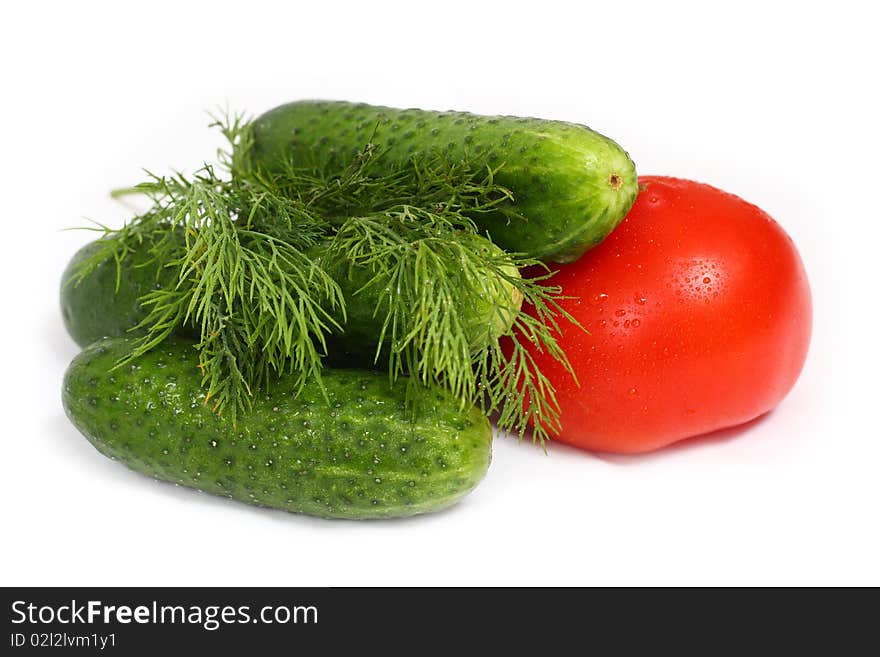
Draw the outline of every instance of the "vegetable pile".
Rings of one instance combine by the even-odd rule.
[[[793,384],[804,358],[809,335],[809,293],[801,270],[807,307],[791,330],[806,327],[806,337],[788,358],[788,372],[772,394],[734,415],[671,429],[626,420],[645,411],[623,408],[606,394],[620,385],[602,380],[619,356],[624,379],[638,367],[618,352],[598,371],[590,365],[604,341],[593,316],[582,313],[584,299],[608,297],[606,285],[576,271],[613,240],[603,242],[633,207],[639,188],[633,162],[615,142],[581,125],[555,121],[390,108],[340,102],[308,101],[285,104],[250,121],[236,115],[215,121],[230,146],[193,175],[156,176],[113,195],[142,195],[150,206],[119,229],[100,228],[103,236],[78,251],[62,276],[61,309],[69,333],[84,350],[67,369],[63,394],[65,409],[76,427],[103,453],[155,477],[255,504],[328,517],[373,518],[406,516],[445,508],[476,487],[490,463],[492,419],[501,430],[544,444],[551,436],[586,447],[623,451],[642,451],[769,410]]]

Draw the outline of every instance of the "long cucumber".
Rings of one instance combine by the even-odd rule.
[[[119,262],[110,254],[84,275],[78,276],[80,262],[101,250],[100,240],[87,244],[74,255],[62,278],[61,293],[62,314],[69,333],[80,346],[86,346],[103,337],[116,337],[125,335],[147,316],[147,310],[141,305],[140,297],[160,285],[173,286],[175,271],[152,259],[149,250],[151,242],[130,245]],[[332,362],[363,366],[372,364],[388,309],[389,299],[381,301],[390,281],[370,268],[354,265],[341,254],[329,255],[329,241],[308,249],[308,256],[320,262],[339,284],[346,307],[345,316],[336,311],[334,318],[342,328],[331,337],[333,346],[339,353],[329,353]],[[481,290],[478,294],[465,295],[456,308],[471,347],[479,348],[508,331],[521,302],[521,296],[514,285],[502,279],[467,281],[462,278],[457,285]],[[488,257],[502,262],[507,258],[496,245],[481,237],[471,236],[474,250],[484,250]],[[519,278],[516,268],[511,264],[504,267],[511,279]],[[193,328],[182,327],[178,332],[191,337],[196,332]],[[406,293],[399,289],[396,294]]]
[[[445,389],[420,386],[393,386],[384,373],[352,370],[327,370],[323,377],[323,391],[313,384],[296,394],[292,377],[279,379],[269,391],[255,391],[253,408],[235,424],[219,418],[206,401],[193,342],[173,338],[126,366],[114,369],[115,363],[131,349],[128,339],[118,338],[98,341],[75,358],[64,377],[63,404],[71,421],[101,453],[152,477],[253,504],[326,517],[361,519],[400,517],[435,511],[449,506],[473,489],[484,476],[490,463],[492,434],[488,420],[475,407],[465,408]]]
[[[340,170],[370,143],[380,152],[376,172],[385,174],[408,167],[414,159],[443,157],[450,161],[466,161],[472,166],[496,169],[495,180],[512,191],[515,200],[500,211],[473,216],[490,234],[494,242],[507,250],[547,261],[570,262],[601,241],[617,226],[634,202],[638,189],[635,167],[627,153],[613,141],[583,125],[565,122],[506,116],[482,116],[464,112],[403,109],[335,101],[297,101],[274,108],[252,121],[252,136],[240,161],[271,173],[281,173],[292,165],[315,166]]]

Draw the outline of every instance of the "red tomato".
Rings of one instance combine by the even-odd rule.
[[[555,386],[561,411],[561,428],[556,439],[587,449],[623,453],[647,452],[691,436],[743,423],[763,414],[778,404],[794,385],[805,360],[811,332],[811,300],[806,274],[793,242],[778,224],[763,211],[737,197],[707,185],[675,178],[647,176],[639,178],[642,190],[630,214],[604,242],[573,264],[563,265],[549,283],[560,285],[564,294],[574,297],[561,303],[590,333],[567,326],[560,341],[580,381],[579,387],[549,355],[531,352]]]

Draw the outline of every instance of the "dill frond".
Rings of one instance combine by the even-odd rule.
[[[249,166],[250,128],[244,115],[227,115],[214,121],[230,145],[218,151],[219,169],[206,165],[192,175],[154,176],[115,195],[143,194],[151,207],[118,230],[103,229],[102,248],[79,269],[80,280],[109,256],[119,265],[132,250],[147,245],[156,267],[172,269],[174,282],[151,291],[140,300],[148,312],[127,363],[160,344],[172,333],[186,331],[196,335],[206,400],[216,412],[234,416],[249,407],[252,393],[283,373],[297,377],[298,386],[319,385],[329,336],[345,333],[346,301],[337,277],[339,262],[368,273],[367,282],[356,294],[375,294],[374,314],[382,326],[375,338],[373,362],[388,367],[389,377],[448,387],[465,405],[474,404],[497,417],[497,425],[522,437],[531,424],[534,440],[542,443],[559,424],[554,389],[520,341],[524,340],[547,352],[572,371],[556,340],[560,320],[575,322],[558,306],[559,290],[544,284],[547,276],[523,280],[517,269],[540,263],[500,251],[469,217],[482,212],[504,211],[513,197],[494,180],[497,169],[472,168],[467,162],[449,162],[440,157],[412,162],[409,168],[376,174],[380,149],[369,143],[345,167],[292,163],[280,173],[269,174]],[[324,257],[315,258],[313,248],[324,246]],[[473,316],[483,317],[483,325],[473,325]]]

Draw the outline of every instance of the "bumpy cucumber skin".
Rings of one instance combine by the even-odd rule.
[[[639,192],[635,167],[627,153],[613,141],[583,125],[542,119],[391,108],[338,101],[301,101],[282,105],[260,116],[253,123],[253,140],[249,156],[251,165],[271,171],[281,170],[289,162],[341,168],[368,143],[376,144],[383,152],[378,169],[387,171],[407,164],[414,157],[444,154],[451,162],[465,158],[477,165],[501,166],[495,180],[512,190],[515,198],[512,208],[518,216],[487,214],[473,217],[491,234],[493,241],[506,249],[547,261],[570,262],[603,240],[627,213]]]
[[[140,297],[158,287],[172,284],[173,276],[171,270],[163,268],[152,260],[146,244],[134,248],[122,261],[118,276],[116,261],[112,258],[106,259],[78,283],[72,279],[80,264],[97,252],[100,247],[99,241],[94,241],[81,248],[73,257],[62,275],[60,299],[63,320],[67,331],[79,346],[84,347],[103,337],[122,335],[146,318],[147,312],[138,301]]]
[[[71,363],[63,383],[63,405],[72,422],[100,452],[152,477],[253,504],[324,517],[359,519],[400,517],[440,510],[451,505],[475,487],[486,473],[491,457],[491,427],[477,408],[464,409],[445,390],[421,388],[416,393],[414,410],[408,411],[404,403],[404,385],[389,386],[387,374],[353,370],[325,370],[324,379],[329,405],[317,387],[307,387],[295,398],[290,380],[280,379],[269,392],[257,392],[252,411],[239,417],[235,429],[206,406],[192,342],[173,338],[127,367],[110,369],[130,348],[129,338],[104,339],[87,348]]]

